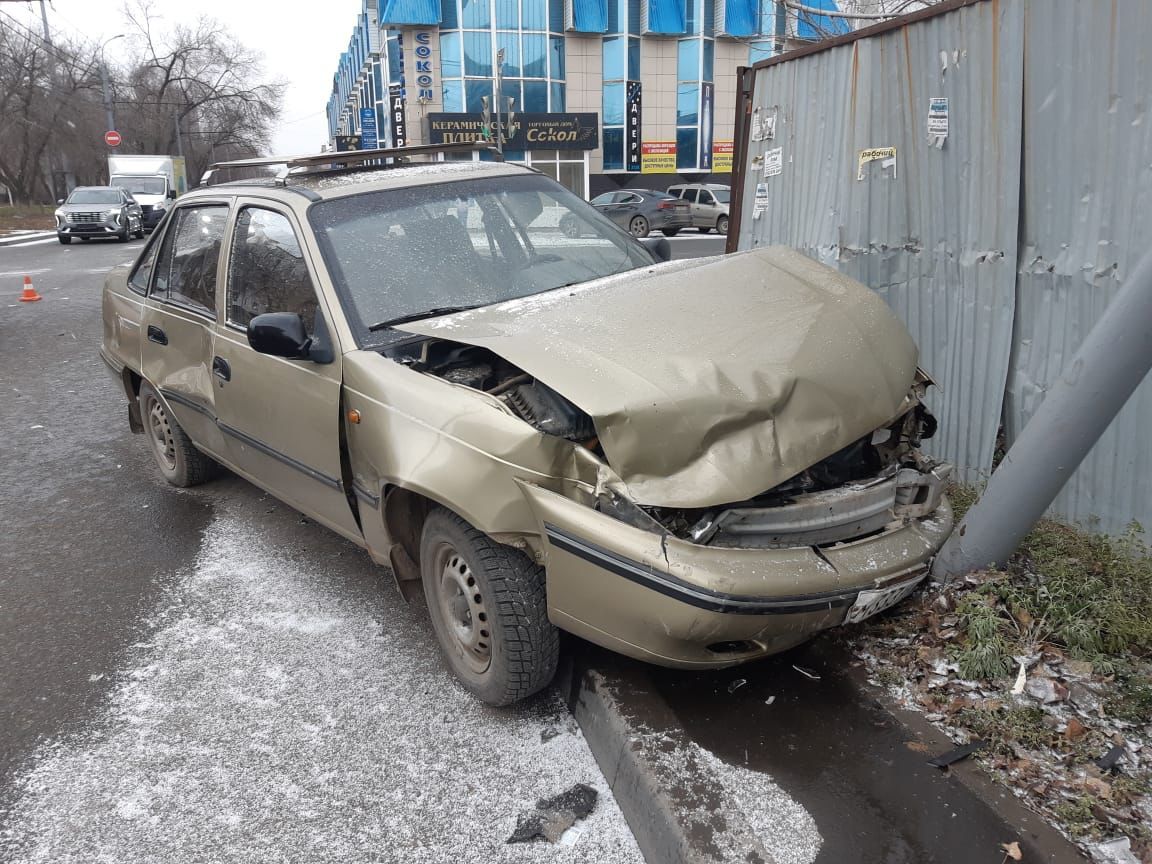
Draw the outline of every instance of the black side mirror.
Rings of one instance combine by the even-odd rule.
[[[254,350],[260,353],[291,359],[309,359],[309,350],[312,339],[307,336],[303,319],[300,315],[292,313],[265,313],[252,318],[247,327],[247,336],[249,344]]]
[[[648,237],[640,240],[641,244],[645,246],[660,262],[665,262],[671,260],[671,247],[667,238],[663,237]]]
[[[167,198],[173,200],[177,198],[177,192],[173,189],[169,189],[167,194]]]

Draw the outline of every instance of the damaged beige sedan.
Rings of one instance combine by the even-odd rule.
[[[696,669],[729,666],[786,649],[827,628],[865,618],[899,601],[915,587],[953,524],[943,489],[949,470],[918,449],[936,426],[921,401],[930,382],[917,368],[917,351],[905,329],[874,292],[794,252],[776,248],[688,261],[668,262],[666,240],[637,242],[557,183],[527,168],[475,162],[337,171],[304,160],[280,178],[202,187],[183,197],[132,268],[111,273],[104,293],[104,356],[129,398],[129,423],[149,441],[162,474],[177,486],[202,482],[221,463],[358,544],[393,572],[406,597],[422,588],[446,662],[467,688],[489,704],[509,704],[544,687],[556,671],[559,629],[650,663]],[[560,231],[560,219],[581,221],[579,237]]]

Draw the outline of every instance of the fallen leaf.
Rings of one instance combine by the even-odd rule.
[[[1065,738],[1070,741],[1078,740],[1086,734],[1087,728],[1075,717],[1071,717],[1068,721],[1064,734]]]
[[[1084,787],[1102,798],[1110,799],[1112,795],[1112,787],[1110,783],[1093,777],[1086,777],[1084,783]]]
[[[931,752],[931,747],[923,742],[913,741],[906,742],[906,746],[909,750],[920,753]]]
[[[1019,846],[1019,841],[1012,841],[1014,842],[1001,844],[1005,854],[1005,860],[1021,861],[1023,858],[1023,854]]]

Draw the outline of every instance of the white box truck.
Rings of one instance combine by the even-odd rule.
[[[109,185],[121,187],[129,192],[141,206],[145,230],[153,230],[166,213],[171,201],[188,190],[184,158],[161,155],[110,155],[108,159]]]

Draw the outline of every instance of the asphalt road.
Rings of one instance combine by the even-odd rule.
[[[189,491],[163,484],[140,437],[128,433],[125,401],[100,360],[100,287],[107,270],[134,257],[141,243],[58,244],[54,241],[0,248],[0,515],[0,860],[8,862],[458,861],[640,861],[639,853],[593,759],[558,695],[550,692],[512,710],[494,711],[474,702],[441,667],[423,606],[405,606],[386,571],[374,566],[359,549],[231,475]],[[595,811],[558,845],[505,843],[522,814],[580,781],[601,792]],[[18,303],[23,275],[31,275],[43,301]]]

